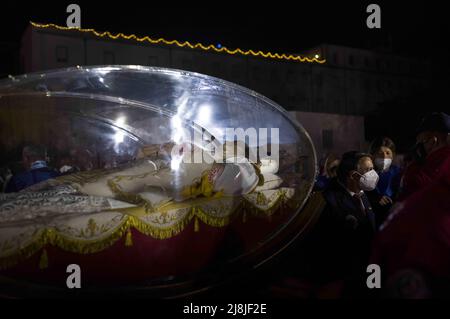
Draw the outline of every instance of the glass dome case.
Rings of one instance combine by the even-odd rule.
[[[317,216],[317,210],[309,203],[316,172],[316,155],[311,139],[301,125],[276,103],[257,93],[232,83],[205,75],[177,70],[137,66],[99,66],[71,68],[25,75],[0,81],[0,179],[0,272],[2,277],[52,289],[65,288],[66,269],[69,264],[79,265],[83,274],[83,287],[133,289],[142,289],[164,295],[193,291],[209,285],[237,269],[253,269],[269,260],[310,227]]]

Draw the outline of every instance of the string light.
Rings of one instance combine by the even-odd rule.
[[[239,55],[259,57],[291,61],[317,63],[322,64],[327,61],[324,59],[320,59],[317,55],[311,58],[305,56],[281,54],[275,53],[249,50],[245,51],[238,48],[233,50],[227,48],[227,47],[219,45],[216,46],[211,44],[206,46],[200,43],[192,44],[188,41],[180,42],[176,40],[168,40],[161,38],[157,39],[153,39],[148,36],[138,37],[134,34],[128,35],[121,33],[113,34],[109,31],[99,32],[93,29],[87,29],[61,26],[54,24],[41,24],[30,21],[30,23],[33,27],[43,29],[47,29],[47,28],[67,31],[68,30],[73,30],[85,33],[89,33],[101,38],[105,38],[106,37],[113,40],[121,39],[130,40],[134,40],[138,42],[146,42],[156,44],[175,45],[182,48],[199,49],[206,51],[213,51],[221,53],[226,53],[232,55]]]

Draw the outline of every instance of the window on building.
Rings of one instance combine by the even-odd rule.
[[[323,75],[321,74],[317,74],[316,77],[316,85],[318,88],[322,88],[323,84]]]
[[[366,78],[363,83],[364,87],[363,86],[364,90],[369,91],[370,91],[370,79]]]
[[[392,90],[392,81],[391,80],[387,80],[387,88],[390,90]]]
[[[288,98],[289,104],[291,104],[291,107],[294,103],[295,105],[296,100],[296,96],[294,94],[290,94]]]
[[[60,63],[67,63],[68,61],[68,48],[65,46],[57,46],[56,49],[56,54],[55,52],[56,57],[56,61]]]
[[[192,64],[191,60],[187,59],[182,59],[182,68],[186,70],[190,69],[192,65]]]
[[[148,65],[151,66],[159,66],[159,64],[158,57],[156,56],[149,56],[148,59]]]
[[[333,62],[334,64],[338,64],[339,60],[338,62],[338,55],[335,51],[332,56]]]
[[[382,60],[378,59],[376,61],[376,68],[377,70],[381,70],[381,61]]]
[[[287,79],[291,81],[294,81],[296,78],[296,74],[294,69],[290,68],[289,68],[287,72]]]
[[[364,64],[367,69],[370,65],[369,60],[369,59],[370,58],[366,57],[364,59]]]
[[[271,70],[270,77],[270,79],[273,83],[273,81],[277,81],[279,80],[279,76],[277,71],[275,68]]]
[[[324,102],[323,98],[317,98],[316,103],[316,108],[318,111],[322,111],[324,108]]]
[[[419,63],[418,65],[418,69],[420,73],[421,75],[422,73],[422,75],[426,73],[426,64],[424,63]]]
[[[113,52],[109,51],[104,51],[103,54],[103,63],[107,65],[115,64],[115,56]]]
[[[300,109],[305,110],[309,109],[309,99],[303,96],[300,98],[299,99],[299,104],[298,102]]]
[[[340,113],[341,109],[340,110],[341,106],[341,101],[339,99],[335,99],[334,102],[334,110],[336,113]]]
[[[215,62],[212,62],[211,67],[212,68],[212,72],[217,75],[218,74],[219,74],[221,70],[220,65],[221,64],[217,61],[213,61]]]
[[[347,110],[351,113],[357,112],[356,111],[356,104],[354,100],[350,100],[349,103],[349,110]]]
[[[231,74],[232,78],[240,78],[241,76],[241,70],[240,65],[236,64],[233,64],[231,68]]]
[[[349,65],[352,66],[353,66],[355,61],[354,60],[354,56],[353,55],[349,55]]]
[[[253,66],[252,68],[252,72],[253,74],[252,75],[254,80],[261,80],[261,68],[258,66]]]
[[[333,148],[333,130],[329,129],[323,129],[322,132],[322,145],[323,149],[328,149],[328,150]]]
[[[399,73],[403,72],[403,62],[402,61],[398,61],[398,72],[401,72]]]

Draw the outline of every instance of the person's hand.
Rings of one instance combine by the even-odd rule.
[[[384,196],[380,199],[379,203],[381,206],[385,206],[388,205],[393,204],[393,203],[392,199],[388,196]]]

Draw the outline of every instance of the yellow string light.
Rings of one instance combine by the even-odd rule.
[[[233,50],[231,50],[223,46],[219,48],[211,44],[206,46],[200,43],[192,44],[188,41],[180,42],[176,40],[168,40],[161,38],[157,39],[153,39],[148,36],[138,37],[134,34],[128,35],[121,33],[113,34],[108,31],[103,32],[99,32],[93,29],[87,29],[61,26],[50,23],[51,24],[41,24],[30,21],[30,24],[34,27],[42,29],[52,28],[54,29],[67,31],[68,30],[73,30],[85,33],[89,33],[101,38],[109,38],[113,40],[121,39],[130,40],[134,40],[138,42],[147,42],[155,44],[175,45],[182,48],[199,49],[206,51],[213,51],[221,53],[226,53],[232,55],[240,54],[241,55],[267,58],[292,61],[316,63],[323,64],[327,60],[314,57],[310,58],[305,56],[280,54],[276,53],[249,50],[245,51],[238,48]]]

